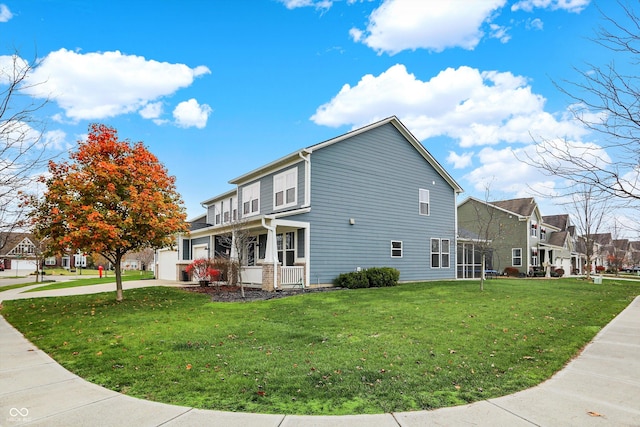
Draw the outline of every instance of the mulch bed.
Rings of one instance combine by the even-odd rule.
[[[224,285],[217,287],[214,284],[209,286],[185,286],[184,289],[190,292],[205,293],[210,295],[212,301],[219,302],[245,302],[267,300],[286,297],[296,295],[311,293],[345,290],[343,288],[332,287],[307,289],[303,290],[298,289],[292,290],[280,290],[272,292],[254,288],[244,287],[245,298],[242,297],[240,287]]]

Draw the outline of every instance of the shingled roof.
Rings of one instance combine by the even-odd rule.
[[[500,208],[517,214],[521,216],[528,217],[532,215],[536,207],[536,203],[534,198],[520,198],[518,199],[514,199],[499,201],[491,202],[489,203]]]
[[[568,231],[569,223],[569,214],[560,214],[558,215],[543,216],[543,221],[544,223],[565,231]]]

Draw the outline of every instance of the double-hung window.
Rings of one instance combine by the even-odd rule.
[[[423,189],[419,189],[419,214],[422,215],[426,215],[426,216],[430,215],[430,199],[429,190]]]
[[[522,266],[522,249],[520,248],[512,248],[512,266],[517,267]]]
[[[450,239],[445,239],[431,238],[431,268],[450,268]]]
[[[256,182],[243,188],[242,192],[243,210],[243,216],[249,216],[258,214],[260,210],[260,182]]]
[[[295,206],[297,201],[297,167],[291,169],[276,175],[273,177],[274,197],[274,208],[277,209],[293,206]]]

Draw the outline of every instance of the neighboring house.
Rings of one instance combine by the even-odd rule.
[[[568,214],[562,214],[558,215],[543,216],[543,223],[558,231],[552,232],[548,242],[557,247],[562,247],[562,250],[558,250],[556,253],[557,258],[553,263],[563,269],[567,275],[570,274],[577,275],[584,274],[586,262],[586,257],[580,245],[580,240],[577,235],[576,228],[572,223]]]
[[[191,234],[180,236],[174,250],[158,251],[158,278],[182,279],[184,268],[194,259],[236,255],[222,239],[239,227],[251,233],[244,250],[243,281],[269,290],[299,283],[307,285],[329,285],[339,274],[376,266],[392,267],[400,270],[400,281],[414,281],[456,278],[456,197],[462,190],[456,182],[396,117],[391,117],[340,136],[297,151],[229,181],[236,188],[202,202],[207,212],[191,221]],[[175,257],[178,263],[168,266],[162,265],[165,258],[170,265]]]
[[[629,244],[629,252],[627,258],[627,263],[626,267],[629,268],[640,267],[640,241],[630,241]]]
[[[608,257],[614,250],[613,239],[611,233],[599,233],[597,234],[592,234],[591,239],[593,243],[591,266],[593,272],[597,272],[599,266],[605,268],[608,266]]]
[[[459,229],[475,234],[485,242],[490,242],[491,255],[487,262],[487,268],[503,273],[506,268],[516,268],[522,275],[542,272],[547,275],[558,269],[563,269],[566,274],[571,274],[580,263],[580,257],[574,249],[574,242],[567,224],[558,224],[554,225],[546,223],[534,198],[524,198],[487,202],[475,198],[469,197],[457,207]],[[462,250],[471,254],[477,251],[477,243],[470,239],[462,238],[458,244],[458,251]],[[465,264],[470,259],[478,260],[477,255],[458,257],[459,271],[466,272],[471,271]],[[477,277],[477,273],[472,276],[464,274],[459,278]],[[477,263],[474,271],[477,271]]]
[[[6,270],[12,270],[10,269],[37,271],[39,252],[38,246],[39,242],[29,233],[12,232],[8,233],[0,233],[0,265]]]

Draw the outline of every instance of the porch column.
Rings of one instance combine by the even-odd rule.
[[[263,284],[262,289],[272,291],[278,288],[278,263],[279,265],[277,250],[276,227],[273,220],[269,220],[270,224],[268,226],[263,217],[263,226],[267,231],[267,239],[265,251],[265,259],[263,265]]]
[[[233,260],[237,260],[238,258],[238,251],[236,245],[236,230],[232,231],[232,236],[230,252],[230,259]]]

